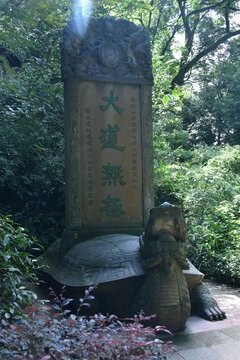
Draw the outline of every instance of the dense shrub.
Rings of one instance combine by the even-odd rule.
[[[35,295],[32,291],[29,291],[26,285],[33,281],[37,281],[36,271],[38,267],[34,258],[29,252],[33,250],[34,240],[29,237],[24,229],[20,227],[16,227],[11,219],[7,217],[0,216],[0,317],[3,316],[6,320],[14,316],[21,311],[20,309],[31,303]]]
[[[182,203],[188,227],[188,255],[197,267],[208,275],[214,276],[222,280],[238,284],[240,283],[240,274],[239,269],[240,261],[239,257],[240,237],[240,154],[240,146],[225,146],[219,147],[209,147],[192,150],[192,155],[190,161],[173,161],[169,165],[165,165],[165,173],[162,180],[160,177],[157,182],[165,184],[167,189],[170,190],[167,195],[165,201],[169,200],[178,205]]]
[[[11,214],[15,220],[26,228],[46,245],[54,240],[62,232],[64,219],[64,184],[63,165],[64,143],[63,137],[64,127],[63,112],[64,114],[63,87],[60,70],[60,43],[62,35],[62,28],[68,15],[63,8],[65,1],[60,5],[54,0],[50,2],[38,2],[31,0],[20,2],[14,7],[10,1],[1,7],[0,27],[6,30],[0,34],[0,41],[7,54],[19,58],[18,66],[11,67],[6,58],[1,57],[0,86],[0,111],[1,121],[0,134],[1,138],[0,149],[0,206],[2,214]],[[61,12],[54,10],[54,4],[61,8]]]
[[[240,283],[240,276],[239,267],[240,261],[239,257],[240,239],[240,152],[240,146],[231,147],[227,146],[219,149],[219,154],[215,155],[204,164],[197,167],[195,166],[191,167],[186,174],[186,181],[183,187],[184,195],[184,206],[189,226],[189,240],[191,247],[190,255],[201,269],[210,275],[214,275],[220,278],[231,282]]]
[[[41,238],[43,243],[49,242],[62,231],[64,212],[63,140],[63,105],[62,84],[50,84],[51,79],[45,76],[45,79],[37,78],[40,72],[47,72],[47,64],[39,64],[35,61],[22,65],[21,70],[17,70],[0,80],[2,86],[0,92],[1,97],[0,106],[1,123],[0,134],[2,140],[0,146],[0,200],[1,212],[5,214],[13,214],[14,219],[25,226],[33,234]]]
[[[168,358],[168,354],[175,352],[173,345],[169,342],[164,342],[156,337],[156,333],[162,331],[170,333],[165,329],[157,325],[155,329],[143,326],[144,321],[150,319],[142,313],[126,322],[121,321],[114,315],[108,316],[104,316],[100,314],[93,316],[88,319],[84,317],[72,315],[68,317],[63,316],[68,312],[62,309],[72,300],[64,298],[63,292],[57,297],[51,288],[50,295],[53,295],[55,301],[54,306],[59,312],[53,315],[49,315],[46,311],[41,312],[41,308],[35,305],[26,308],[27,314],[23,319],[14,324],[10,324],[5,320],[2,321],[2,326],[0,326],[0,356],[6,360],[20,359],[45,360],[54,360],[58,359],[65,360],[76,359],[87,360],[130,359],[135,360],[139,359],[148,360],[154,359],[163,360]],[[80,308],[84,305],[86,300],[94,297],[89,294],[92,289],[90,287],[85,293],[85,297],[80,300]]]

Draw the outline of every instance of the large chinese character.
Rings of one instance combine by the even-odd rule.
[[[126,211],[122,209],[122,206],[120,198],[111,198],[111,195],[108,195],[107,199],[106,199],[102,201],[105,205],[105,207],[100,209],[101,212],[106,212],[106,216],[109,217],[118,217],[125,214],[126,212]]]
[[[102,144],[101,149],[108,148],[112,148],[116,150],[123,151],[124,151],[125,147],[123,147],[117,146],[117,132],[120,130],[117,124],[115,124],[113,128],[111,125],[108,125],[108,127],[106,130],[102,129],[101,130],[102,135],[99,137],[100,141],[103,145]]]
[[[115,104],[113,104],[115,103],[113,102],[118,100],[118,96],[114,97],[113,92],[113,90],[110,91],[110,96],[108,97],[104,97],[103,100],[108,102],[105,106],[101,105],[100,108],[101,111],[105,111],[109,109],[109,108],[111,104],[115,110],[119,113],[122,113],[123,111],[123,109],[119,107]]]
[[[121,166],[111,166],[109,162],[107,164],[103,166],[103,172],[105,176],[101,179],[105,181],[101,184],[106,186],[107,182],[109,186],[110,185],[113,183],[113,185],[117,185],[117,181],[120,185],[125,185],[125,182],[122,180],[124,176],[122,175],[121,174],[123,170],[122,171]]]

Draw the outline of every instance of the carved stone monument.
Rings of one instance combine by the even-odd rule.
[[[66,201],[66,230],[63,235],[61,248],[63,253],[74,244],[94,236],[111,233],[121,233],[140,234],[145,226],[150,210],[153,206],[152,136],[151,107],[151,90],[152,80],[150,43],[146,32],[127,20],[107,18],[90,18],[84,38],[80,37],[75,22],[71,21],[65,29],[62,47],[62,76],[64,81],[65,95],[65,101]]]
[[[184,325],[190,313],[190,306],[198,314],[210,320],[219,320],[226,317],[202,283],[203,274],[198,271],[186,260],[185,249],[186,226],[180,209],[165,202],[160,208],[153,208],[153,174],[151,106],[151,89],[152,81],[150,44],[146,33],[133,24],[125,20],[116,20],[108,17],[96,19],[91,18],[84,38],[80,37],[74,22],[70,22],[65,30],[62,52],[62,72],[65,88],[65,129],[66,165],[66,228],[61,241],[53,243],[43,256],[42,263],[48,265],[46,272],[54,279],[77,290],[98,282],[99,286],[96,292],[96,311],[108,312],[123,316],[131,316],[142,309],[149,314],[157,313],[157,317],[151,325],[162,324],[174,331],[180,330]]]

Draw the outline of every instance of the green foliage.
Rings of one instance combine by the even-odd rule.
[[[2,64],[3,70],[0,77],[0,110],[1,120],[0,135],[2,140],[0,146],[0,200],[1,212],[5,214],[13,214],[14,219],[29,229],[31,233],[41,238],[42,242],[46,245],[57,237],[62,231],[64,220],[64,187],[63,164],[64,145],[63,136],[64,129],[63,110],[63,87],[60,74],[60,51],[61,31],[69,15],[69,11],[65,8],[70,1],[62,1],[60,8],[57,1],[19,1],[15,8],[11,2],[6,2],[0,8],[2,15],[0,25],[6,30],[0,34],[1,44],[11,53],[18,57],[22,63],[20,67],[11,68],[4,58]]]
[[[153,48],[153,64],[155,81],[153,94],[154,146],[154,175],[156,191],[156,206],[166,201],[183,207],[188,224],[188,255],[198,268],[207,274],[217,277],[229,282],[240,283],[239,262],[239,190],[240,185],[239,170],[239,146],[201,146],[201,144],[239,144],[239,99],[237,95],[239,86],[239,43],[236,39],[222,55],[220,61],[216,64],[216,56],[200,66],[197,78],[200,83],[200,90],[197,94],[190,96],[187,89],[178,87],[171,89],[171,80],[177,68],[174,58],[158,57],[160,45]],[[212,24],[212,20],[205,18],[205,25],[199,31],[203,48],[220,35],[223,23]],[[215,29],[209,38],[207,34],[212,25]]]
[[[0,91],[2,96],[1,119],[2,119],[0,131],[2,141],[0,145],[0,172],[1,176],[0,185],[1,202],[2,212],[14,214],[14,218],[39,235],[37,223],[42,222],[42,226],[50,226],[49,215],[56,214],[61,225],[61,215],[63,207],[63,188],[64,183],[63,176],[63,105],[62,84],[56,84],[52,85],[48,77],[43,78],[39,77],[40,73],[45,73],[47,69],[47,64],[39,64],[33,60],[32,62],[22,66],[21,70],[17,70],[15,76],[7,76],[10,83],[6,84],[6,76],[2,78],[2,86]]]
[[[200,147],[191,151],[191,157],[186,161],[174,161],[165,165],[165,172],[158,180],[157,194],[161,201],[171,201],[177,205],[182,204],[187,222],[188,228],[188,255],[195,265],[203,272],[209,276],[211,275],[228,282],[239,284],[240,280],[239,264],[240,230],[240,146],[223,146],[221,147]],[[161,191],[165,184],[165,199],[161,198]]]
[[[238,252],[239,254],[240,238],[239,234],[240,226],[240,161],[239,163],[240,150],[239,146],[233,147],[227,146],[218,150],[220,152],[207,161],[207,163],[189,168],[181,189],[184,195],[184,206],[188,220],[189,226],[189,230],[190,256],[194,259],[195,263],[209,275],[214,275],[231,282],[240,283],[239,260]]]
[[[192,153],[189,151],[190,143],[189,134],[183,128],[181,117],[181,112],[183,100],[187,98],[188,94],[186,89],[182,87],[176,87],[171,90],[171,79],[169,74],[174,72],[176,64],[176,60],[170,60],[166,63],[159,57],[158,52],[160,44],[156,44],[153,50],[153,60],[154,82],[152,97],[153,111],[153,134],[154,156],[154,177],[156,189],[156,205],[159,205],[168,199],[169,202],[178,203],[182,201],[176,193],[175,181],[172,175],[172,170],[169,166],[171,163],[172,167],[177,162],[188,157]]]
[[[198,75],[198,79],[200,87],[199,91],[194,91],[193,95],[184,101],[183,114],[183,120],[184,128],[190,133],[194,143],[200,143],[210,145],[217,144],[219,145],[228,143],[234,145],[240,143],[240,119],[239,115],[240,111],[239,91],[240,91],[239,51],[238,46],[239,42],[235,42],[228,50],[224,52],[224,59],[215,63],[208,62]]]
[[[26,286],[29,283],[37,280],[36,272],[38,268],[36,261],[30,253],[34,244],[34,240],[30,238],[24,229],[20,227],[17,227],[9,217],[0,216],[0,317],[4,316],[5,320],[19,313],[21,309],[30,304],[35,296],[33,292],[28,290]]]
[[[9,52],[17,56],[23,62],[33,55],[40,55],[47,57],[55,51],[57,44],[57,39],[60,35],[60,31],[66,22],[70,14],[71,4],[71,0],[61,0],[61,3],[57,0],[50,0],[46,1],[41,0],[37,2],[34,0],[11,0],[13,1],[3,0],[0,6],[0,27],[5,30],[2,31],[0,37],[1,45],[5,47]],[[44,51],[44,54],[40,54]]]

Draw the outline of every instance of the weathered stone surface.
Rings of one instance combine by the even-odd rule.
[[[62,48],[62,71],[65,88],[65,145],[66,159],[65,163],[66,175],[66,230],[63,235],[61,248],[63,253],[77,242],[100,235],[111,233],[121,233],[140,234],[145,226],[150,210],[153,206],[154,191],[153,180],[152,106],[151,101],[151,87],[152,81],[150,44],[147,34],[141,29],[126,20],[108,17],[99,19],[91,18],[84,38],[79,35],[75,21],[70,21],[65,30]]]
[[[65,29],[62,47],[62,73],[63,79],[76,78],[120,82],[129,83],[152,83],[153,80],[151,66],[151,55],[149,38],[145,30],[124,19],[116,19],[109,17],[103,18],[90,18],[84,38],[80,34],[75,20],[70,21]],[[80,17],[77,21],[81,23],[86,20]]]
[[[44,255],[43,264],[50,264],[49,274],[59,282],[74,287],[84,287],[96,283],[100,284],[95,294],[99,305],[98,311],[113,313],[121,317],[130,316],[137,313],[143,309],[148,315],[157,313],[157,318],[151,319],[151,326],[161,324],[173,331],[177,331],[183,327],[190,313],[190,300],[186,281],[183,274],[182,269],[188,267],[185,256],[184,242],[179,241],[169,232],[159,229],[157,240],[155,232],[153,237],[148,237],[148,244],[153,243],[151,248],[156,249],[156,245],[162,245],[162,252],[148,253],[141,257],[143,247],[139,252],[139,237],[125,234],[113,234],[101,236],[80,242],[67,251],[61,262],[52,255],[58,252],[59,243],[55,242]],[[145,266],[148,259],[150,266]]]
[[[79,226],[90,229],[97,226],[101,228],[132,227],[143,227],[142,168],[142,162],[140,108],[140,90],[138,85],[130,85],[84,81],[78,81],[78,96],[76,100],[79,105],[79,116],[72,119],[68,143],[68,153],[72,155],[68,160],[68,176],[67,181],[69,189],[69,218],[68,223],[70,227]],[[70,106],[69,115],[71,122],[72,107]],[[80,205],[81,215],[77,212]]]

